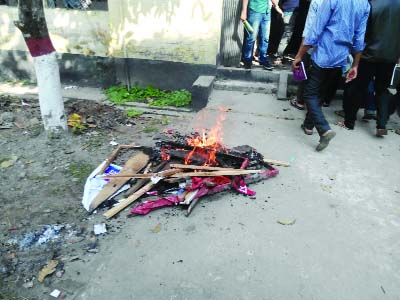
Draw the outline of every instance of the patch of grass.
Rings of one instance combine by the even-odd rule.
[[[174,91],[170,93],[164,97],[158,99],[150,103],[150,105],[155,106],[162,107],[167,106],[182,107],[189,106],[191,102],[191,93],[186,90],[180,90],[178,91]]]
[[[134,109],[130,109],[126,111],[127,116],[131,118],[135,118],[140,117],[143,113],[143,111]]]
[[[169,118],[166,116],[165,116],[161,118],[161,124],[164,125],[168,125],[170,122]]]
[[[159,131],[159,128],[158,128],[154,126],[145,126],[143,130],[143,132],[148,133],[155,133]]]
[[[128,91],[127,87],[123,86],[115,86],[108,88],[105,92],[109,100],[114,103],[121,104],[127,102],[142,102],[147,103],[153,106],[162,107],[168,106],[181,107],[189,106],[191,102],[191,94],[188,90],[167,91],[158,89],[148,86],[144,88],[140,87],[133,87]]]
[[[68,165],[67,170],[68,175],[73,178],[74,178],[80,183],[84,183],[88,177],[94,169],[92,165],[84,162],[72,162],[72,163]]]

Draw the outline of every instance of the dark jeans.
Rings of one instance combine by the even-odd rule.
[[[368,86],[373,79],[375,92],[375,98],[377,110],[377,128],[381,129],[385,129],[390,115],[390,105],[392,96],[388,89],[390,85],[392,73],[396,63],[374,62],[369,62],[361,59],[358,71],[358,77],[347,85],[343,104],[345,113],[345,125],[350,128],[354,128],[355,122],[357,118],[357,112],[368,96]]]
[[[323,84],[321,85],[320,90],[320,97],[321,103],[325,103],[329,105],[335,96],[342,77],[342,74],[338,72],[331,72],[327,77]],[[306,81],[303,81],[299,83],[297,90],[297,102],[300,104],[304,104],[304,92]],[[302,59],[306,69],[309,68],[311,61],[311,57],[307,52]]]
[[[333,76],[337,74],[341,74],[342,70],[341,68],[322,68],[318,66],[311,60],[311,64],[308,70],[308,78],[305,86],[304,93],[304,98],[307,108],[307,112],[305,120],[304,125],[306,129],[311,129],[316,128],[320,136],[327,132],[327,131],[331,129],[322,111],[320,98],[319,96],[321,87]]]

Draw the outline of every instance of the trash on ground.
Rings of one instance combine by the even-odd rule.
[[[159,233],[161,230],[161,223],[158,223],[152,230],[153,233]]]
[[[94,233],[95,235],[99,235],[103,234],[107,232],[106,225],[105,223],[100,223],[102,224],[95,224],[94,227]]]
[[[61,291],[57,289],[55,289],[50,293],[50,297],[51,296],[55,298],[57,298],[61,295]]]
[[[40,270],[38,274],[38,280],[39,282],[43,282],[45,278],[49,275],[53,274],[56,270],[56,268],[59,262],[56,260],[50,260],[47,265]]]
[[[89,176],[86,181],[84,189],[83,200],[82,198],[82,203],[84,207],[87,211],[90,211],[90,207],[92,202],[95,198],[109,181],[108,179],[98,177],[98,173],[102,168],[105,162],[101,163]],[[112,175],[113,174],[117,174],[121,171],[122,167],[112,164],[105,170],[104,174]],[[126,190],[130,186],[124,186],[121,191]]]
[[[277,223],[283,225],[287,226],[294,225],[296,223],[296,219],[280,219],[282,220],[278,220]]]

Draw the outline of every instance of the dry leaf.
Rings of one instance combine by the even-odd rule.
[[[161,224],[160,223],[156,225],[152,230],[153,233],[159,233],[161,230]]]
[[[51,274],[55,272],[56,270],[57,264],[58,266],[58,261],[56,260],[50,260],[46,266],[39,271],[38,276],[38,280],[39,282],[43,282],[45,278],[46,277]]]
[[[278,220],[277,223],[279,224],[288,226],[289,225],[294,225],[296,223],[296,219],[291,220],[287,220],[287,219],[285,220]]]

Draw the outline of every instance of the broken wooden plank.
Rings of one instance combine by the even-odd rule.
[[[103,215],[108,219],[112,218],[113,216],[117,214],[124,209],[137,200],[158,183],[156,183],[150,182],[133,194],[124,201],[109,210],[105,213]],[[171,169],[169,170],[163,171],[158,174],[162,175],[159,177],[168,177],[175,174],[179,172],[181,172],[181,170],[177,169]]]
[[[281,161],[268,159],[264,159],[264,162],[269,164],[272,165],[280,166],[289,167],[290,165],[289,163]]]
[[[104,174],[105,171],[113,161],[114,161],[118,154],[120,150],[125,149],[129,149],[138,148],[142,146],[138,146],[131,144],[133,145],[118,145],[116,149],[115,149],[107,160],[106,160],[104,165],[100,170],[98,174],[99,175]]]
[[[138,180],[137,181],[131,188],[129,188],[124,194],[124,195],[126,198],[128,197],[141,188],[146,184],[147,184],[149,179],[147,178],[143,178]],[[166,163],[164,162],[161,163],[155,167],[154,171],[157,172],[164,168]],[[149,170],[146,169],[143,173],[144,174],[148,174]],[[151,166],[151,163],[148,165]]]
[[[92,211],[105,201],[116,192],[130,180],[129,176],[124,178],[111,178],[109,182],[105,185],[98,195],[95,198],[90,205],[90,211]],[[136,173],[142,169],[148,164],[149,160],[149,156],[142,152],[141,152],[129,159],[125,164],[119,174],[123,175],[127,173],[129,174]]]
[[[234,170],[219,171],[207,172],[192,172],[180,173],[170,176],[174,178],[197,177],[205,177],[226,176],[231,176],[244,175],[258,173],[262,171],[260,170],[240,170],[236,169]]]
[[[225,168],[219,167],[201,166],[194,165],[176,164],[171,164],[170,167],[172,168],[185,169],[198,170],[215,171],[234,170],[236,170],[233,168]]]

